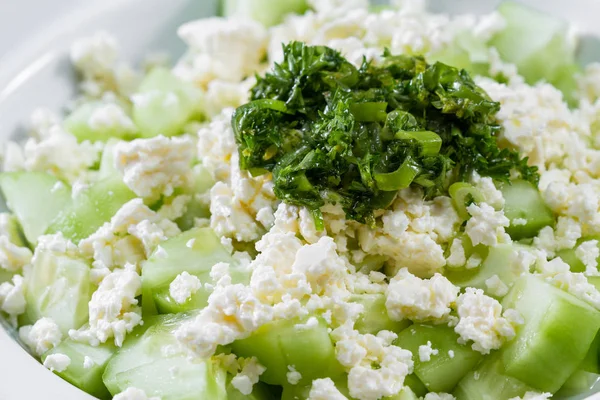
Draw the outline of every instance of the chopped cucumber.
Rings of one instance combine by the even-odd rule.
[[[255,356],[267,369],[261,376],[261,380],[269,384],[282,385],[287,385],[287,378],[288,366],[292,366],[303,376],[299,384],[307,384],[318,378],[327,377],[333,378],[343,375],[343,369],[336,359],[334,346],[328,332],[328,328],[324,321],[320,320],[316,326],[305,326],[300,329],[294,326],[303,321],[285,320],[280,320],[262,326],[248,338],[236,341],[232,345],[233,352],[239,356],[248,357]]]
[[[292,13],[301,14],[308,10],[308,4],[307,0],[280,0],[276,1],[266,0],[224,0],[222,4],[223,8],[223,15],[230,17],[248,17],[257,21],[267,26],[272,26],[281,23],[286,15]]]
[[[226,387],[227,396],[227,400],[278,400],[281,398],[274,394],[269,386],[261,382],[254,384],[252,391],[248,396],[243,394],[231,384],[230,379],[228,379],[228,383]]]
[[[600,375],[582,370],[578,370],[570,376],[560,389],[555,395],[554,397],[563,398],[580,395],[589,392],[595,384],[600,378]]]
[[[524,272],[515,266],[518,256],[518,250],[527,250],[527,246],[525,246],[514,243],[512,244],[500,244],[495,247],[490,248],[487,256],[481,266],[475,270],[475,274],[464,280],[455,280],[455,284],[461,287],[474,287],[482,289],[488,293],[488,289],[486,281],[496,275],[508,289],[514,282]],[[503,296],[507,293],[493,293],[491,290],[488,294],[498,298]]]
[[[457,400],[507,400],[516,397],[520,397],[529,391],[534,391],[536,390],[515,378],[508,376],[504,370],[502,363],[496,352],[486,358],[478,367],[467,374],[459,383],[453,394]]]
[[[61,372],[55,372],[61,377],[91,395],[103,400],[112,398],[102,380],[102,375],[109,360],[118,348],[110,341],[98,346],[92,346],[88,344],[75,341],[70,339],[66,339],[57,346],[46,353],[42,357],[43,362],[48,355],[55,354],[65,354],[70,358],[71,362],[67,369]]]
[[[517,180],[509,184],[502,185],[501,189],[505,202],[504,212],[506,217],[510,220],[510,225],[506,230],[513,240],[519,240],[536,236],[543,227],[554,225],[554,216],[552,212],[545,203],[539,191],[534,185],[529,182],[521,180]]]
[[[108,104],[100,102],[85,103],[78,107],[64,120],[64,124],[67,131],[72,134],[80,141],[88,140],[93,142],[98,141],[105,141],[111,138],[133,139],[137,134],[137,129],[131,120],[127,121],[129,124],[110,120],[115,118],[114,115],[100,116],[107,120],[97,126],[92,122],[92,118],[96,112],[105,110],[114,114],[119,112],[123,116],[128,117],[124,110],[119,104]]]
[[[49,251],[36,251],[32,267],[25,275],[27,310],[27,315],[30,321],[36,321],[43,317],[48,317],[53,319],[65,335],[71,329],[78,329],[88,321],[88,304],[94,291],[94,287],[90,280],[90,266],[81,259],[72,258]]]
[[[162,243],[161,248],[166,252],[166,256],[158,256],[154,254],[142,265],[142,294],[143,308],[146,313],[163,312],[175,312],[205,307],[210,292],[206,289],[201,287],[185,304],[178,304],[169,297],[169,285],[179,274],[185,271],[196,276],[203,282],[210,282],[210,273],[212,266],[220,262],[226,262],[234,266],[233,259],[229,253],[222,245],[219,239],[210,228],[196,228],[185,232]],[[247,274],[232,268],[230,272],[237,282],[250,278]]]
[[[521,314],[525,321],[524,325],[518,327],[516,338],[506,344],[502,350],[501,359],[507,374],[543,392],[556,392],[583,361],[600,327],[600,313],[588,304],[532,275],[525,275],[517,280],[502,303],[504,309],[515,309]]]
[[[414,373],[405,377],[404,385],[409,388],[416,396],[423,397],[428,391],[424,384],[420,380]]]
[[[592,240],[598,240],[600,244],[600,237],[596,236],[589,237],[581,238],[577,241],[577,245],[573,248],[569,249],[564,249],[557,252],[556,255],[569,265],[572,272],[585,272],[586,268],[585,264],[581,261],[577,255],[576,250],[578,246],[584,242]],[[596,261],[600,262],[600,257],[598,257]]]
[[[202,93],[199,89],[188,83],[182,81],[176,77],[166,68],[159,67],[153,69],[144,79],[140,86],[138,94],[134,95],[133,116],[134,121],[140,131],[140,135],[144,137],[153,137],[159,135],[171,136],[183,133],[186,123],[200,114]]]
[[[210,360],[191,356],[188,350],[175,338],[174,333],[178,326],[190,316],[184,315],[171,315],[157,316],[146,318],[143,326],[137,328],[129,335],[122,348],[110,359],[103,375],[103,380],[110,393],[114,395],[132,386],[141,389],[149,396],[156,396],[164,400],[195,400],[200,399],[227,400],[226,385],[226,372]]]
[[[120,177],[115,177],[99,181],[87,189],[74,199],[72,203],[65,208],[52,222],[48,228],[47,233],[63,232],[64,237],[76,243],[92,234],[106,222],[108,222],[125,203],[135,198],[135,194],[123,183]]]
[[[530,85],[544,79],[553,84],[559,84],[567,99],[571,101],[576,84],[574,71],[575,67],[575,55],[576,45],[569,34],[569,24],[565,21],[553,17],[535,10],[525,5],[512,1],[503,3],[497,8],[501,15],[505,18],[506,24],[505,28],[493,37],[490,44],[496,48],[503,60],[516,64],[520,73]]]
[[[208,192],[215,182],[208,170],[199,163],[192,168],[193,176],[193,184],[189,193],[192,197],[183,216],[182,216],[175,221],[183,232],[194,227],[196,218],[210,218],[210,212],[209,205],[201,198],[198,196]]]
[[[0,187],[7,205],[18,219],[27,241],[33,245],[37,242],[37,238],[44,233],[52,221],[71,201],[71,188],[52,175],[40,172],[9,172],[0,174]]]
[[[28,245],[26,239],[25,239],[18,221],[15,215],[7,213],[1,213],[0,218],[4,219],[3,223],[4,223],[5,234],[7,234],[9,241],[14,244],[20,247],[27,247]]]
[[[412,352],[414,361],[414,373],[430,392],[450,392],[456,385],[481,359],[482,355],[469,347],[458,343],[458,336],[451,327],[444,325],[430,325],[416,324],[399,333],[397,345]],[[438,350],[438,355],[432,355],[429,361],[422,362],[419,358],[419,346],[427,344],[429,340],[432,348]]]
[[[386,330],[398,333],[403,330],[411,324],[410,320],[394,321],[389,318],[385,304],[385,295],[381,294],[361,294],[351,296],[351,301],[364,305],[364,311],[356,322],[354,328],[363,334],[370,333],[375,335],[382,330]]]
[[[104,147],[102,154],[98,175],[99,180],[107,179],[121,176],[120,172],[115,168],[114,161],[114,147],[120,140],[112,138],[107,141]]]
[[[588,351],[584,360],[580,366],[580,369],[589,372],[596,374],[600,374],[600,333],[598,333]]]

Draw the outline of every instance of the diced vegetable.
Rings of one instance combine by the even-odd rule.
[[[133,139],[137,134],[137,128],[129,118],[124,109],[119,104],[108,104],[100,102],[92,102],[83,104],[77,108],[65,119],[64,124],[67,131],[75,136],[80,141],[88,140],[93,142],[98,141],[106,141],[112,138]],[[121,121],[116,118],[125,119]]]
[[[507,374],[516,378],[542,392],[556,392],[583,361],[600,327],[600,313],[588,304],[532,275],[526,275],[518,279],[502,303],[504,309],[516,309],[525,320],[524,325],[518,327],[517,336],[502,348],[501,359]]]
[[[206,194],[214,184],[214,180],[208,170],[199,163],[192,168],[193,176],[193,183],[189,193],[192,197],[191,201],[188,204],[184,215],[177,219],[176,222],[183,231],[188,230],[194,227],[196,218],[210,218],[210,213],[209,206],[201,195]]]
[[[225,16],[238,17],[248,17],[257,21],[267,26],[272,26],[281,23],[284,19],[286,15],[291,13],[300,14],[304,13],[308,8],[308,2],[305,0],[279,0],[274,2],[269,0],[224,0],[222,4],[223,6],[223,13]]]
[[[451,392],[456,385],[482,358],[481,354],[473,350],[469,346],[458,343],[458,336],[451,327],[444,325],[427,325],[420,324],[411,326],[400,333],[397,342],[399,346],[412,352],[415,364],[414,369],[415,374],[430,392]],[[419,357],[419,347],[428,343],[430,341],[432,349],[439,351],[436,355],[432,355],[429,361],[422,362]]]
[[[66,339],[57,346],[46,353],[42,357],[43,362],[47,356],[54,354],[65,354],[71,359],[70,363],[66,370],[59,372],[55,372],[62,378],[93,396],[103,400],[108,400],[112,398],[102,380],[102,375],[110,358],[116,352],[117,348],[111,341],[95,346],[80,342],[75,341],[71,339]]]
[[[103,375],[103,380],[110,393],[114,395],[132,386],[142,390],[149,396],[156,396],[164,400],[193,400],[202,399],[227,400],[226,385],[226,372],[209,359],[201,359],[190,355],[189,351],[176,339],[173,333],[182,322],[190,316],[184,315],[165,315],[146,318],[144,325],[135,329],[128,337],[122,348],[110,359]]]
[[[573,373],[560,389],[553,397],[560,398],[565,398],[579,395],[590,392],[595,383],[600,379],[600,375],[582,370],[578,370],[574,373]]]
[[[554,226],[554,216],[552,212],[545,203],[539,191],[534,185],[526,181],[519,180],[513,181],[509,184],[503,184],[501,189],[505,202],[504,212],[506,217],[510,220],[510,225],[506,230],[513,240],[534,237],[544,226]]]
[[[49,174],[40,172],[8,172],[0,174],[0,188],[8,207],[18,219],[27,241],[33,245],[37,244],[37,238],[45,232],[51,222],[71,201],[71,189],[69,185],[65,184],[57,178]]]
[[[356,322],[354,328],[363,334],[370,333],[375,335],[382,330],[386,330],[398,333],[403,330],[411,324],[410,320],[395,321],[389,318],[385,304],[385,295],[381,294],[363,294],[351,296],[351,301],[364,305],[364,311]]]
[[[92,234],[101,226],[112,218],[122,205],[136,197],[134,193],[123,183],[120,177],[112,177],[97,182],[81,193],[53,220],[48,228],[47,233],[51,233],[62,232],[65,238],[69,239],[76,243]]]
[[[66,335],[70,329],[78,329],[88,321],[88,304],[95,289],[90,280],[90,265],[80,259],[72,258],[49,251],[36,251],[32,267],[25,274],[27,309],[27,315],[30,321],[34,322],[43,317],[48,317],[53,319],[62,331]]]
[[[168,69],[159,67],[154,69],[145,77],[140,86],[139,92],[133,96],[133,119],[139,129],[141,137],[151,137],[159,135],[172,136],[182,133],[187,122],[201,114],[201,107],[202,94],[199,89],[188,83],[182,81],[171,73]]]
[[[279,320],[262,326],[249,337],[232,343],[232,349],[236,355],[246,357],[255,356],[267,369],[261,376],[261,380],[269,384],[284,385],[288,383],[287,378],[288,366],[292,364],[302,377],[300,383],[306,384],[317,378],[328,377],[335,378],[342,375],[343,371],[336,358],[334,346],[328,332],[327,325],[321,320],[314,326],[296,327],[296,324],[307,321],[287,320]]]

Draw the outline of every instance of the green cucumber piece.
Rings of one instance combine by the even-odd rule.
[[[52,175],[40,172],[7,172],[0,174],[0,188],[8,207],[15,215],[19,221],[26,239],[34,246],[37,242],[37,238],[45,232],[53,219],[71,202],[71,187]]]
[[[578,370],[572,374],[555,395],[556,398],[564,398],[589,393],[592,388],[600,378],[600,375],[582,370]]]
[[[228,379],[228,383],[226,388],[227,396],[227,400],[279,400],[280,398],[275,395],[271,390],[269,386],[261,382],[254,384],[252,391],[248,396],[243,394],[231,384],[230,379]]]
[[[191,189],[187,194],[193,196],[187,206],[185,213],[175,221],[183,232],[194,227],[196,218],[210,218],[210,211],[209,206],[205,200],[199,198],[199,196],[205,194],[211,189],[215,182],[209,171],[199,163],[192,168],[193,174],[193,184]]]
[[[501,358],[507,374],[516,378],[542,392],[556,392],[583,361],[600,328],[600,312],[581,300],[551,285],[534,275],[524,275],[516,281],[510,292],[502,301],[503,309],[516,309],[525,320],[525,324],[518,327],[516,337],[505,345],[502,351]]]
[[[139,93],[133,96],[134,102],[132,114],[135,123],[139,129],[141,137],[153,137],[159,135],[171,136],[183,133],[185,125],[192,119],[199,116],[201,107],[202,92],[191,84],[182,81],[165,68],[157,67],[152,70],[144,79],[140,85]]]
[[[577,242],[577,244],[574,248],[561,250],[556,253],[556,256],[559,257],[570,266],[570,270],[573,272],[586,272],[586,267],[577,255],[576,250],[578,246],[587,241],[594,240],[598,240],[600,243],[600,237],[596,236],[589,236],[584,238],[580,238]],[[600,256],[596,259],[600,264]]]
[[[121,112],[127,116],[125,111],[119,104],[110,104],[99,102],[89,102],[81,105],[65,118],[64,125],[67,131],[75,136],[79,142],[87,140],[92,142],[101,141],[106,141],[111,138],[134,139],[137,135],[137,129],[130,120],[131,126],[119,126],[95,127],[91,126],[90,121],[93,114],[103,107],[113,107],[117,108],[116,112]]]
[[[282,22],[287,14],[293,13],[297,14],[301,14],[308,10],[308,4],[307,0],[279,0],[274,2],[269,0],[225,0],[222,4],[222,11],[224,16],[231,17],[248,17],[261,23],[266,26],[271,26],[276,25]]]
[[[142,301],[144,313],[151,313],[171,311],[175,312],[195,308],[200,308],[206,305],[206,301],[210,293],[203,287],[187,302],[182,305],[178,304],[171,299],[169,293],[169,285],[179,274],[185,271],[199,278],[201,282],[210,282],[210,273],[212,266],[220,262],[228,263],[235,268],[234,261],[230,254],[222,245],[219,239],[210,228],[195,228],[180,234],[162,243],[161,247],[166,256],[154,253],[142,266]],[[232,278],[236,277],[239,282],[242,278],[234,268],[231,268]],[[192,247],[187,247],[189,242]]]
[[[103,400],[108,400],[112,398],[102,380],[102,375],[109,360],[118,348],[110,341],[98,346],[92,346],[85,343],[77,342],[71,339],[66,339],[57,346],[46,353],[42,356],[42,363],[50,354],[66,354],[72,361],[64,371],[55,373],[72,384],[91,395]],[[85,368],[84,364],[86,357],[91,361],[91,365]]]
[[[398,333],[406,328],[411,324],[411,320],[394,321],[389,318],[385,304],[385,294],[362,294],[351,296],[351,301],[364,305],[364,311],[360,316],[356,322],[354,328],[363,334],[370,333],[375,335],[382,330],[386,330]]]
[[[508,184],[504,184],[501,188],[502,194],[505,200],[504,213],[506,217],[510,220],[510,225],[506,230],[513,240],[535,237],[544,226],[553,226],[555,221],[553,213],[545,203],[539,191],[534,185],[529,182],[521,180],[516,180]]]
[[[134,193],[124,184],[120,177],[114,177],[99,181],[81,193],[52,221],[47,230],[47,233],[53,233],[62,232],[64,237],[72,241],[77,244],[81,240],[88,237],[92,234],[106,222],[108,222],[124,204],[136,197]]]
[[[109,361],[103,375],[103,380],[110,393],[114,395],[132,386],[142,390],[150,397],[155,395],[163,400],[193,400],[202,399],[227,400],[226,385],[227,372],[208,359],[191,356],[188,350],[174,337],[174,331],[191,316],[184,314],[147,317],[144,325],[135,329],[128,337],[123,346]]]
[[[476,369],[469,372],[459,383],[453,393],[457,400],[507,400],[516,397],[520,397],[529,391],[535,391],[533,388],[515,378],[511,377],[507,375],[497,353],[489,355]]]
[[[31,269],[26,272],[25,276],[27,309],[27,316],[30,321],[36,321],[43,317],[48,317],[54,320],[65,336],[70,329],[78,329],[88,321],[88,305],[95,287],[90,280],[90,266],[82,260],[73,258],[50,251],[36,251]]]
[[[122,177],[120,173],[117,169],[114,164],[114,148],[116,144],[120,142],[120,140],[114,138],[110,138],[106,143],[103,150],[98,173],[98,180],[101,180],[118,177]]]
[[[327,377],[334,378],[343,375],[343,369],[336,359],[334,346],[328,332],[328,327],[323,320],[317,319],[319,324],[297,328],[296,324],[306,321],[283,320],[275,321],[262,326],[248,338],[236,341],[232,345],[232,350],[236,355],[244,357],[256,357],[267,369],[261,376],[261,380],[269,384],[280,385],[288,385],[287,376],[288,366],[292,366],[303,376],[298,385],[307,384],[318,378]]]
[[[482,358],[481,354],[473,350],[469,346],[458,343],[459,337],[452,328],[445,325],[435,325],[415,324],[400,333],[396,342],[398,346],[413,352],[414,373],[430,392],[450,392],[467,372],[476,366]],[[425,362],[420,361],[419,355],[419,346],[426,344],[431,341],[432,348],[438,350],[438,355],[432,355],[430,360]]]
[[[492,38],[490,45],[496,48],[503,60],[515,64],[519,72],[530,85],[542,80],[559,84],[567,90],[563,92],[568,101],[573,99],[570,89],[576,87],[574,70],[576,45],[570,39],[568,22],[540,12],[520,3],[510,1],[502,3],[498,8],[499,13],[503,16],[506,22],[506,27]]]

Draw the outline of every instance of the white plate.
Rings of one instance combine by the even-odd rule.
[[[185,21],[216,14],[218,0],[0,0],[0,138],[21,135],[31,113],[35,108],[42,106],[58,111],[74,96],[74,73],[68,62],[67,51],[73,40],[101,29],[109,31],[120,40],[123,55],[130,61],[140,61],[143,55],[152,51],[167,50],[175,57],[183,51],[183,46],[176,36],[176,28]],[[9,333],[0,326],[0,400],[89,400],[93,398],[49,372],[16,343]],[[600,37],[600,25],[596,22],[600,11],[600,3],[596,0],[523,0],[523,2],[570,20],[585,34]],[[484,12],[493,9],[500,0],[431,0],[433,8],[450,12]],[[583,61],[600,60],[600,41],[585,39]],[[600,396],[592,396],[597,400]]]

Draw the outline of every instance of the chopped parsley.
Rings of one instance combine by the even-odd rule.
[[[309,46],[299,41],[284,46],[284,61],[258,80],[252,89],[250,102],[238,108],[231,119],[240,155],[240,167],[256,175],[272,172],[276,196],[284,202],[307,207],[319,216],[319,208],[328,202],[341,204],[350,219],[373,224],[373,210],[389,207],[400,189],[412,186],[421,187],[428,198],[447,193],[452,183],[466,180],[473,171],[500,181],[508,181],[514,170],[524,179],[534,182],[538,179],[536,168],[527,165],[527,160],[514,151],[498,147],[496,136],[501,128],[494,117],[500,107],[471,78],[467,72],[438,62],[430,66],[422,57],[392,55],[386,51],[379,66],[365,61],[357,69],[338,52],[325,46]]]

